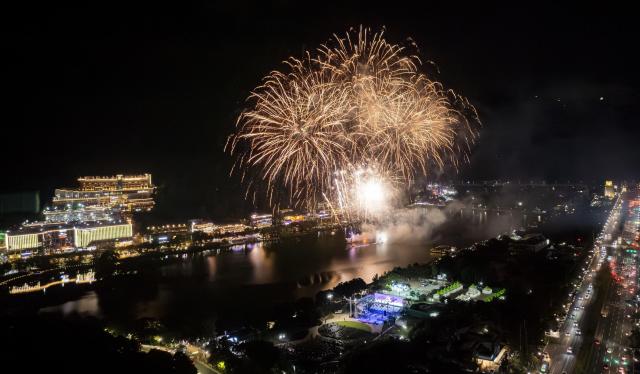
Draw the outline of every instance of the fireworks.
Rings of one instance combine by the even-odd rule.
[[[271,205],[278,205],[285,195],[291,204],[313,206],[320,197],[332,202],[342,210],[371,211],[373,206],[386,206],[389,202],[388,193],[413,182],[416,177],[450,165],[457,167],[461,156],[464,160],[477,134],[478,119],[474,108],[467,101],[419,72],[420,60],[415,56],[407,54],[404,47],[387,42],[382,33],[372,33],[368,28],[347,32],[343,38],[336,35],[314,53],[307,52],[303,59],[286,60],[287,72],[273,71],[250,96],[251,107],[237,118],[238,131],[228,140],[227,149],[237,156],[236,168],[243,173],[254,173],[249,182],[250,190],[257,191],[257,184],[264,185]],[[365,195],[376,201],[361,201]]]
[[[331,197],[324,195],[326,201],[330,203],[335,203],[334,211],[342,213],[348,221],[365,219],[375,218],[387,211],[392,207],[397,192],[396,183],[388,178],[389,173],[384,172],[373,166],[352,168],[339,171],[335,173]]]

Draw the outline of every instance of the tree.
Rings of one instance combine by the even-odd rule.
[[[96,271],[96,275],[99,279],[102,278],[106,278],[111,276],[115,270],[118,258],[115,252],[111,250],[112,251],[106,251],[100,254],[96,261],[95,265]]]
[[[437,275],[438,274],[438,270],[437,266],[435,262],[431,262],[430,268],[431,274],[432,277]]]
[[[172,359],[173,363],[172,366],[175,374],[197,374],[198,372],[192,362],[187,355],[179,351],[174,354]]]
[[[154,337],[162,334],[165,329],[161,322],[155,319],[151,318],[140,318],[135,321],[134,328],[135,335],[143,342],[154,342],[153,339]]]
[[[356,293],[366,289],[366,282],[360,278],[355,278],[355,279],[345,282],[340,283],[334,288],[334,292],[342,296],[349,297],[353,296]]]
[[[280,351],[272,343],[259,340],[244,343],[239,346],[239,349],[245,353],[245,359],[241,361],[236,371],[240,373],[270,373],[279,367],[280,355]]]
[[[172,361],[172,357],[170,353],[155,349],[151,349],[146,355],[144,361],[144,372],[150,373],[165,374],[169,374],[173,371],[172,369],[173,365]]]
[[[140,351],[140,346],[136,341],[120,336],[114,336],[105,330],[105,326],[97,319],[68,316],[64,318],[58,317],[43,317],[36,314],[16,317],[4,321],[9,323],[0,323],[0,336],[7,338],[0,342],[0,349],[3,353],[3,366],[8,367],[19,367],[27,365],[26,372],[63,372],[71,374],[89,372],[99,374],[128,373],[179,374],[196,374],[195,369],[187,356],[180,354],[173,356],[166,352],[155,350],[145,353]],[[37,361],[33,359],[33,352],[39,350]]]

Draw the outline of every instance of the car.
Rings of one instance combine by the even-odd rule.
[[[576,332],[575,330],[576,335],[581,335],[581,330],[580,329],[576,329]]]
[[[570,335],[571,337],[571,332],[570,331],[566,331],[565,334],[565,336],[569,337]]]
[[[610,347],[608,347],[606,351],[609,355],[610,354],[613,352],[613,349]]]
[[[599,339],[595,339],[594,342],[594,344],[599,345],[600,344],[600,340]]]
[[[549,368],[549,366],[547,362],[543,362],[541,366],[540,371],[542,373],[546,373]]]
[[[566,353],[569,354],[573,354],[573,351],[571,346],[570,346],[568,347],[567,348]]]
[[[608,364],[604,364],[603,367],[604,370],[608,370],[609,369],[609,365]]]

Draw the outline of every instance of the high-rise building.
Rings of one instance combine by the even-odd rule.
[[[605,181],[604,192],[604,196],[611,199],[615,197],[615,187],[613,183],[613,181],[607,180],[609,181]]]
[[[101,206],[127,213],[134,212],[149,211],[155,206],[154,197],[155,187],[152,182],[151,173],[141,175],[92,176],[78,178],[80,188],[70,189],[63,188],[56,189],[52,204],[54,210],[71,210],[75,207],[81,206],[85,208],[91,206]]]
[[[112,243],[121,239],[130,239],[133,235],[132,224],[123,222],[91,222],[67,224],[40,222],[22,225],[18,230],[7,231],[5,241],[5,249],[9,251],[35,250],[42,249],[49,252],[70,249],[86,248],[90,246],[105,243]]]
[[[121,175],[102,177],[78,177],[79,188],[57,189],[51,203],[43,210],[44,221],[22,223],[16,230],[7,231],[3,247],[10,251],[21,251],[22,253],[42,250],[46,253],[91,247],[110,246],[132,238],[133,232],[130,213],[148,211],[153,208],[155,187],[149,174],[142,175]],[[182,224],[181,230],[187,232],[186,224]]]
[[[32,191],[31,192],[7,193],[0,194],[0,215],[18,213],[26,213],[35,214],[40,211],[40,196],[38,191]]]

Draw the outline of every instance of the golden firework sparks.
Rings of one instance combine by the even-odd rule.
[[[319,196],[324,196],[335,187],[335,172],[358,169],[353,165],[369,165],[386,174],[383,179],[406,184],[411,184],[417,175],[426,175],[434,168],[442,168],[446,165],[457,167],[461,154],[466,160],[470,146],[476,138],[479,121],[475,109],[466,99],[443,87],[419,71],[420,61],[417,56],[407,54],[403,47],[388,42],[382,34],[363,27],[348,32],[342,37],[336,35],[313,53],[307,52],[303,59],[291,58],[285,62],[288,72],[273,71],[250,95],[251,106],[239,116],[236,133],[230,137],[226,148],[237,157],[236,167],[244,172],[248,169],[255,170],[259,179],[266,181],[266,192],[272,205],[277,204],[274,194],[283,192],[294,205],[313,205]],[[342,192],[340,198],[345,199],[350,194]]]

